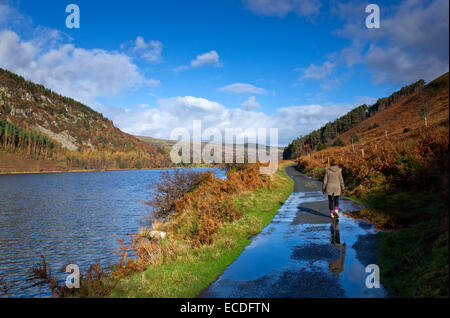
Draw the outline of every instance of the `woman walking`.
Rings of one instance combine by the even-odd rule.
[[[339,197],[344,193],[345,189],[344,183],[342,175],[342,169],[336,165],[336,161],[334,158],[330,160],[331,166],[325,168],[325,174],[323,182],[322,191],[323,193],[328,195],[329,203],[330,214],[331,218],[339,217]]]

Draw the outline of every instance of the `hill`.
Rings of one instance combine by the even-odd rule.
[[[448,100],[449,74],[447,73],[428,84],[422,89],[417,90],[409,96],[401,99],[390,107],[373,115],[349,130],[343,133],[339,136],[343,141],[349,144],[351,143],[351,136],[356,134],[360,140],[361,144],[380,142],[387,139],[406,139],[412,137],[425,128],[442,125],[443,126],[448,125],[449,119],[449,105]],[[427,127],[425,125],[425,119],[422,113],[423,108],[427,108]]]
[[[381,228],[395,230],[382,234],[379,263],[382,282],[392,296],[409,297],[448,297],[449,267],[449,142],[449,74],[447,73],[405,97],[399,99],[389,107],[373,115],[341,134],[326,149],[311,151],[297,158],[299,170],[318,179],[322,179],[329,160],[334,160],[341,167],[347,191],[346,195],[362,203],[366,207],[352,216],[368,219]]]
[[[151,137],[141,136],[135,136],[139,139],[157,148],[160,152],[169,154],[172,148],[178,141],[172,140],[168,140],[155,138]],[[258,149],[258,145],[246,143],[242,144],[235,144],[223,143],[222,145],[221,143],[223,156],[228,153],[233,153],[234,158],[237,158],[236,153],[244,153],[244,161],[245,159],[250,145],[253,149]],[[272,147],[272,150],[278,154],[279,161],[283,160],[282,159],[282,153],[284,148],[278,147]],[[194,142],[191,142],[190,145],[191,155],[191,159],[194,150],[193,148]],[[202,151],[209,142],[201,142],[201,146]],[[266,146],[266,152],[268,153],[271,149],[269,146]],[[226,159],[223,157],[223,162]]]
[[[22,77],[6,70],[0,69],[0,172],[41,171],[55,170],[96,169],[146,168],[168,166],[170,162],[167,155],[160,152],[157,148],[146,143],[133,136],[120,131],[109,119],[85,105],[70,98],[62,96],[40,85],[27,81]]]
[[[395,92],[388,97],[378,99],[374,105],[368,106],[365,104],[359,106],[342,116],[318,129],[313,131],[309,134],[296,139],[289,144],[284,151],[283,156],[284,159],[294,159],[301,155],[317,149],[321,150],[328,146],[329,142],[365,120],[390,107],[399,101],[399,100],[412,94],[423,87],[425,83],[422,79],[417,82],[407,86],[402,87],[399,91]]]

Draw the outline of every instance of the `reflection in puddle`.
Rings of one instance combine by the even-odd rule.
[[[376,236],[373,227],[368,223],[362,225],[360,220],[355,220],[345,215],[340,216],[339,221],[333,221],[329,216],[327,199],[320,191],[321,183],[307,179],[307,186],[297,180],[296,191],[285,202],[271,223],[259,234],[253,237],[251,242],[235,262],[230,265],[218,279],[198,296],[203,297],[335,297],[385,297],[386,293],[382,286],[378,289],[368,289],[365,284],[366,274],[365,269],[367,265],[377,261],[372,260],[376,253]],[[341,204],[342,211],[358,211],[361,207],[348,200],[342,199]]]
[[[331,243],[333,247],[337,250],[339,254],[339,258],[329,262],[329,269],[332,273],[337,274],[341,273],[344,269],[345,258],[346,246],[345,241],[342,245],[340,241],[339,221],[340,220],[336,219],[331,222],[330,228],[331,234]]]

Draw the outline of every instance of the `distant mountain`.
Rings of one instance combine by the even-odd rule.
[[[411,101],[409,105],[404,105],[405,109],[416,107],[420,108],[424,98],[431,100],[448,87],[448,72],[437,79],[426,85],[424,81],[420,80],[410,85],[403,87],[398,91],[385,98],[379,98],[374,105],[368,106],[364,104],[355,108],[343,116],[306,135],[293,140],[285,149],[283,155],[283,159],[294,159],[315,150],[321,150],[329,146],[341,144],[342,139],[348,137],[347,131],[354,133],[356,127],[361,127],[368,123],[374,122],[377,115],[386,111],[392,107],[407,100]],[[404,121],[408,119],[396,117],[396,125],[403,126],[402,120]],[[372,125],[369,130],[386,123],[380,121]],[[420,119],[420,111],[414,114],[413,118]]]
[[[169,154],[172,148],[178,141],[172,140],[168,140],[155,138],[151,137],[141,136],[135,136],[139,139],[157,148],[160,152]],[[236,152],[240,152],[244,153],[244,159],[250,144],[253,148],[257,149],[258,145],[246,143],[233,145],[228,143],[221,144],[222,148],[223,154],[232,152],[236,157]],[[282,153],[284,148],[280,147],[272,147],[272,151],[277,152],[279,160],[282,160]],[[193,147],[194,143],[190,142],[191,158],[194,150]],[[207,142],[201,142],[201,146],[202,152],[204,147],[209,143]],[[266,145],[266,152],[270,152],[270,147]]]
[[[169,166],[170,162],[168,156],[157,149],[133,136],[123,132],[113,125],[112,121],[85,105],[70,98],[59,95],[44,87],[26,80],[22,77],[6,70],[0,69],[0,172],[48,170],[96,169],[144,168]]]

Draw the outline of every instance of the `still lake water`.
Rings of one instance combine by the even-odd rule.
[[[29,281],[31,267],[41,262],[40,255],[44,255],[55,276],[64,280],[67,274],[60,272],[61,267],[71,263],[79,265],[82,272],[91,264],[99,260],[102,265],[114,263],[119,258],[114,252],[120,247],[115,238],[125,238],[135,234],[140,226],[144,225],[150,209],[143,203],[149,199],[149,186],[157,182],[165,169],[159,170],[133,170],[69,173],[14,175],[0,175],[0,280],[6,281],[8,288],[8,296],[17,297],[46,297],[52,295],[46,286],[28,287],[34,283]],[[217,169],[194,169],[200,172],[209,170],[214,172],[217,177],[225,177],[225,171]]]

